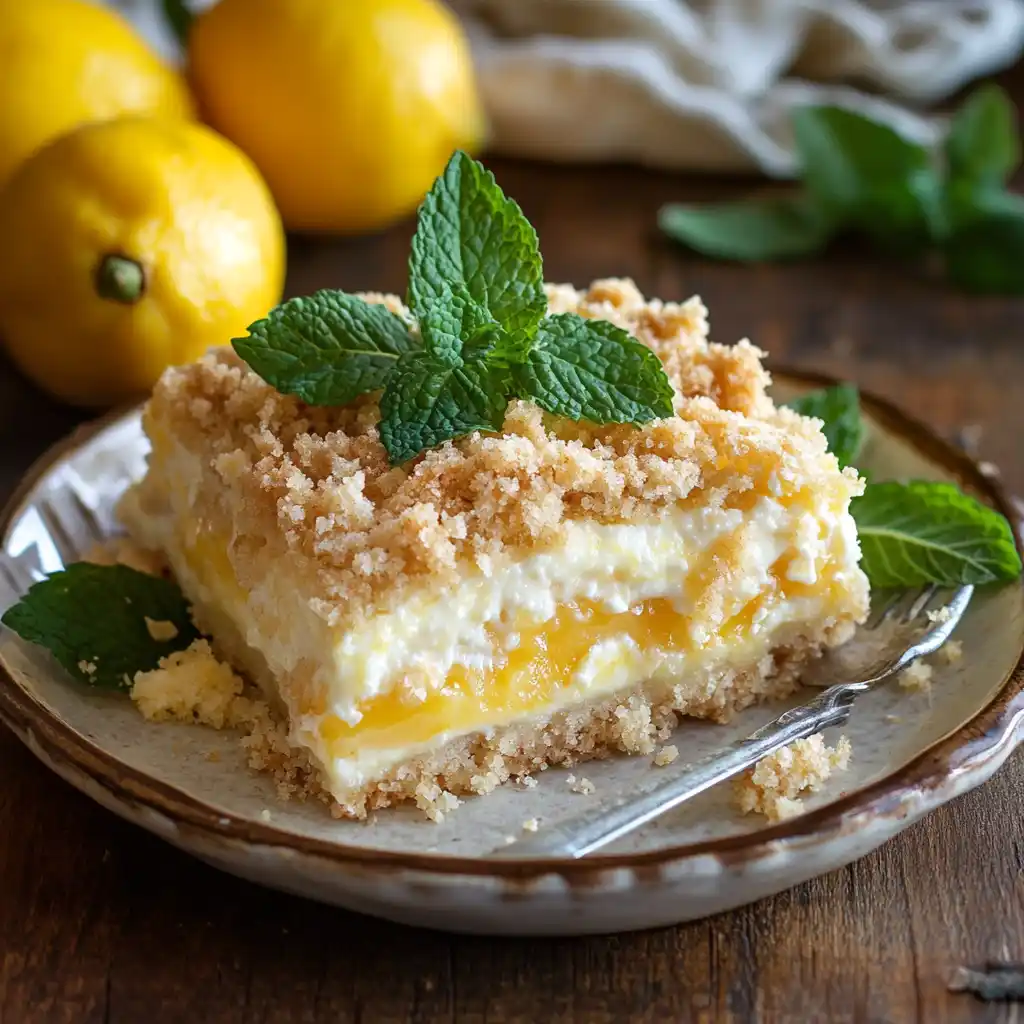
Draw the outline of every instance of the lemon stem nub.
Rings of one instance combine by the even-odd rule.
[[[145,291],[146,279],[143,267],[136,261],[124,256],[111,254],[104,257],[99,263],[96,273],[96,290],[101,297],[126,304],[132,304],[141,299]]]

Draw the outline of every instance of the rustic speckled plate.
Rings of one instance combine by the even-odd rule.
[[[615,758],[574,770],[592,781],[597,791],[585,797],[570,791],[565,770],[549,770],[534,789],[511,784],[485,798],[468,800],[440,826],[406,809],[380,813],[367,824],[333,821],[320,805],[278,802],[270,779],[247,771],[235,737],[196,727],[146,724],[126,698],[93,692],[70,681],[45,653],[5,633],[0,640],[0,716],[45,764],[97,802],[212,864],[254,881],[397,921],[449,930],[517,934],[578,934],[636,929],[695,919],[771,894],[860,858],[935,807],[989,779],[1021,740],[1024,715],[1024,587],[1014,584],[980,592],[957,633],[965,655],[956,665],[937,667],[931,694],[910,693],[894,684],[860,698],[846,731],[854,747],[854,763],[808,803],[809,813],[772,828],[732,810],[726,785],[599,854],[580,862],[552,859],[490,862],[481,855],[536,817],[542,828],[580,805],[628,787],[639,772],[674,770],[684,759],[751,731],[780,708],[747,711],[726,727],[696,722],[680,727],[675,741],[684,755],[675,766],[655,770],[647,758]],[[82,429],[41,459],[9,503],[0,521],[4,550],[28,572],[52,571],[89,544],[80,517],[41,515],[40,497],[59,506],[74,497],[90,510],[93,529],[105,534],[117,530],[110,508],[127,483],[143,470],[146,448],[136,411]],[[1012,518],[1017,514],[997,486],[964,456],[880,399],[863,396],[870,432],[861,463],[877,476],[953,478]],[[776,372],[776,395],[783,399],[824,379]],[[17,596],[7,587],[0,608]]]

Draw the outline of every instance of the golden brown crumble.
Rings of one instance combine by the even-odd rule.
[[[760,760],[754,768],[737,779],[734,784],[734,796],[738,807],[744,813],[762,813],[773,823],[802,813],[801,794],[818,790],[835,770],[845,770],[848,766],[853,747],[845,736],[841,736],[834,748],[827,746],[822,735],[818,733],[806,739],[797,740]]]
[[[584,293],[565,286],[547,286],[551,309],[614,320],[658,353],[677,391],[676,416],[642,426],[596,426],[552,419],[531,403],[512,401],[500,435],[475,434],[437,448],[400,467],[390,467],[377,432],[377,397],[368,395],[343,408],[314,408],[276,392],[227,349],[163,374],[146,412],[145,425],[154,442],[153,469],[123,504],[125,520],[145,540],[145,520],[168,501],[164,480],[176,455],[172,439],[199,460],[204,479],[195,493],[204,520],[237,538],[228,554],[242,583],[251,552],[293,559],[294,573],[306,576],[314,610],[332,623],[395,599],[404,584],[431,574],[439,587],[456,580],[464,559],[482,565],[505,548],[529,548],[556,542],[570,520],[631,521],[655,517],[687,501],[712,506],[766,492],[771,477],[819,481],[824,476],[854,495],[861,486],[852,473],[841,475],[815,423],[772,404],[759,352],[746,341],[730,347],[708,342],[705,309],[697,298],[681,304],[646,301],[630,281],[597,281]],[[367,296],[405,313],[396,297]]]

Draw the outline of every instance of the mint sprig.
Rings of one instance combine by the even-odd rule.
[[[521,397],[530,399],[553,414],[571,419],[597,422],[640,423],[673,415],[673,390],[657,357],[652,350],[609,322],[588,320],[574,314],[560,314],[544,318],[524,363],[513,367],[517,392]]]
[[[859,392],[855,386],[844,383],[833,387],[808,392],[786,403],[788,407],[805,416],[816,418],[822,421],[822,429],[828,443],[828,448],[836,457],[841,469],[855,462],[863,442],[864,430],[859,405]]]
[[[267,317],[249,326],[249,337],[232,342],[236,352],[281,393],[294,395],[311,405],[344,405],[361,395],[381,388],[400,357],[416,347],[405,322],[385,307],[339,291],[322,290],[309,297],[294,298],[275,308]]]
[[[232,342],[236,351],[258,375],[280,391],[317,406],[344,405],[363,394],[381,390],[379,435],[392,464],[401,463],[436,445],[475,431],[499,431],[511,398],[529,399],[556,415],[599,423],[643,423],[673,414],[671,385],[655,353],[612,323],[573,316],[548,316],[537,235],[516,203],[504,195],[491,173],[465,154],[457,151],[421,205],[410,258],[408,304],[418,324],[418,336],[403,320],[382,307],[338,291],[321,291],[310,297],[290,300],[250,327],[248,336]]]
[[[862,555],[861,566],[873,587],[903,588],[933,583],[950,586],[969,583],[978,585],[1019,577],[1023,566],[1008,522],[1002,515],[962,492],[954,483],[916,480],[907,483],[893,482],[868,483],[864,493],[851,501],[850,510],[857,526]],[[853,460],[864,436],[856,388],[847,384],[833,388],[811,391],[786,404],[795,411],[821,419],[829,447],[839,460],[840,452]]]
[[[77,562],[37,583],[0,620],[23,639],[46,647],[72,676],[89,685],[112,690],[129,690],[135,673],[156,668],[160,659],[189,646],[199,635],[191,619],[185,598],[175,583],[122,565],[99,565]],[[171,639],[157,640],[152,634],[146,618],[155,623],[171,623],[177,632]]]
[[[505,196],[490,171],[463,153],[457,152],[422,203],[409,261],[408,306],[420,320],[432,306],[451,304],[452,298],[474,310],[475,318],[500,327],[525,352],[529,340],[548,307],[543,285],[543,267],[536,233],[517,203]]]
[[[955,114],[943,149],[936,154],[885,125],[840,107],[807,106],[793,111],[792,124],[804,190],[796,196],[705,206],[670,204],[661,210],[658,223],[668,236],[709,257],[747,262],[793,259],[817,254],[839,237],[850,234],[864,236],[883,249],[918,260],[935,251],[941,255],[947,276],[960,287],[973,292],[1024,294],[1024,201],[1005,190],[1005,182],[1021,162],[1021,144],[1013,105],[1003,90],[989,83],[971,94]]]
[[[486,359],[460,360],[457,365],[450,365],[425,352],[414,352],[403,358],[389,380],[381,400],[380,435],[393,463],[400,463],[446,440],[476,431],[500,431],[507,407],[511,380],[507,368],[490,364]]]

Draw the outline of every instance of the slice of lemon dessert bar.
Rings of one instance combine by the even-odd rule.
[[[852,470],[840,470],[816,422],[771,402],[759,352],[747,342],[726,346],[709,343],[703,305],[647,302],[629,281],[608,280],[581,293],[564,286],[547,286],[548,310],[616,324],[659,356],[675,392],[674,414],[641,425],[588,423],[555,417],[527,400],[509,401],[499,430],[472,433],[393,466],[380,437],[378,395],[368,394],[343,406],[316,407],[274,389],[228,349],[165,374],[147,407],[144,424],[153,445],[147,474],[122,502],[122,516],[138,542],[162,552],[218,651],[262,687],[287,717],[289,743],[308,754],[319,784],[350,817],[414,796],[425,784],[453,792],[485,792],[512,776],[613,751],[646,752],[685,714],[721,720],[754,701],[791,692],[802,664],[847,636],[866,611],[868,592],[848,503],[863,487]],[[364,296],[408,321],[409,313],[395,297]]]

